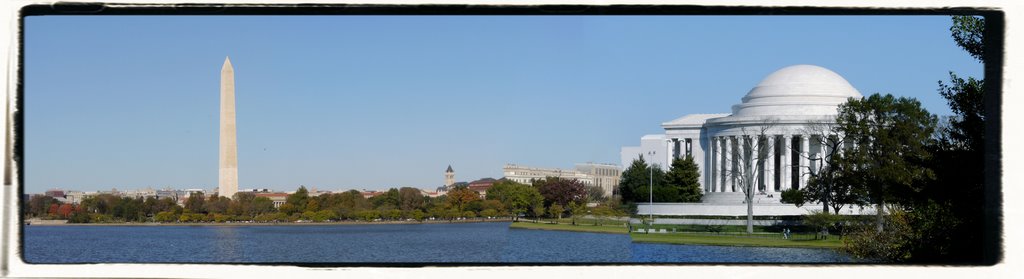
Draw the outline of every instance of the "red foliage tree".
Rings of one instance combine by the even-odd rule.
[[[57,215],[58,215],[63,218],[68,218],[70,214],[74,211],[74,207],[72,205],[68,204],[63,204],[62,206],[61,204],[57,210]]]
[[[57,215],[59,206],[58,204],[54,203],[55,204],[51,204],[47,212],[51,215]]]
[[[587,198],[587,193],[585,185],[580,181],[576,179],[563,179],[555,177],[550,177],[533,183],[543,197],[547,205],[554,204],[558,204],[564,208],[568,208],[569,202],[575,202],[579,204],[585,203]]]

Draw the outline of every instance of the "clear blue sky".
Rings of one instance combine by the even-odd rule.
[[[937,81],[948,79],[948,71],[980,77],[983,67],[955,45],[949,34],[950,18],[943,16],[564,16],[329,16],[307,17],[283,16],[49,16],[25,18],[25,191],[36,194],[52,187],[80,190],[134,189],[147,187],[212,188],[217,184],[218,149],[219,71],[226,55],[235,66],[240,187],[293,190],[301,184],[327,190],[412,186],[430,189],[443,184],[443,170],[451,163],[459,181],[501,176],[504,163],[566,168],[580,162],[618,163],[621,146],[638,145],[641,135],[661,132],[660,123],[691,113],[725,113],[768,73],[791,64],[816,64],[838,72],[865,95],[880,92],[917,98],[934,114],[949,115],[949,109],[937,93]]]

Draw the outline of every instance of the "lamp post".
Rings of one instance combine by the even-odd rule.
[[[653,224],[653,173],[654,165],[653,161],[656,155],[656,151],[651,151],[647,153],[649,154],[652,162],[649,168],[650,170],[649,181],[650,179],[649,190],[649,219],[648,228],[646,232],[648,234]]]

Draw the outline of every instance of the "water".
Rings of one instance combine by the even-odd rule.
[[[310,262],[315,263],[571,263],[575,262],[598,263],[690,263],[723,262],[752,263],[766,262],[831,263],[852,261],[848,256],[825,249],[736,247],[631,243],[629,235],[512,229],[508,229],[508,223],[459,223],[447,224],[264,226],[24,226],[24,259],[30,263],[126,263],[185,262],[254,263]]]

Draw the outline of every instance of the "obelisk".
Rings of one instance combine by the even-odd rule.
[[[219,177],[218,192],[219,196],[231,198],[237,192],[238,188],[237,151],[235,97],[233,68],[229,58],[226,58],[221,71],[220,104],[220,127],[219,160]]]

